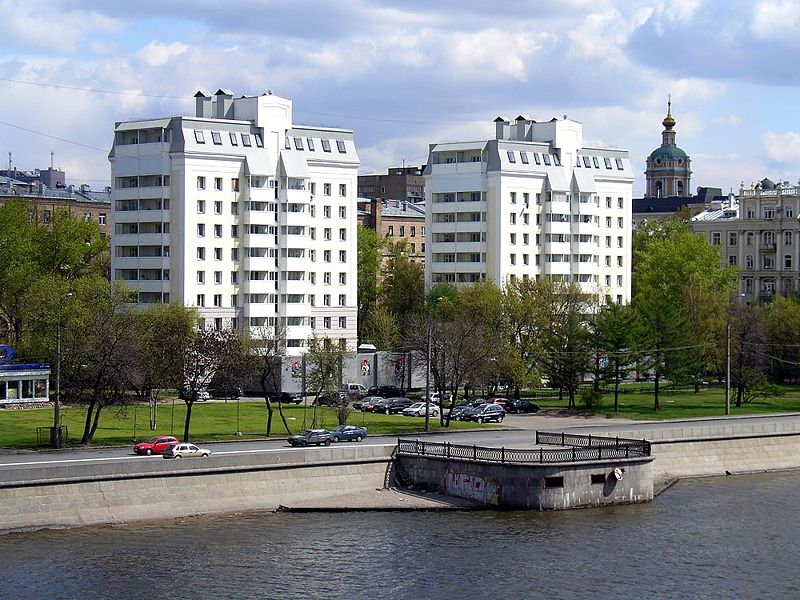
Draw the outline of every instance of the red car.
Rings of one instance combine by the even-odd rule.
[[[133,449],[134,454],[142,455],[163,454],[168,446],[181,443],[176,437],[170,436],[155,436],[144,442],[139,443],[134,446]]]

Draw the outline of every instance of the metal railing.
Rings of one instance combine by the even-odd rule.
[[[537,432],[536,439],[537,444],[559,445],[568,447],[555,449],[515,449],[453,444],[446,442],[433,442],[417,440],[398,439],[396,453],[402,455],[413,455],[460,459],[488,462],[511,463],[557,463],[612,459],[634,458],[650,456],[650,443],[645,440],[633,440],[622,438],[609,438],[559,433]]]

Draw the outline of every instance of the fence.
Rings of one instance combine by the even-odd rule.
[[[396,454],[414,455],[473,460],[477,461],[507,463],[556,463],[611,459],[645,457],[650,455],[650,443],[644,440],[632,440],[621,438],[607,438],[557,433],[537,432],[535,443],[567,446],[571,447],[555,449],[513,449],[452,444],[448,442],[434,442],[398,439]]]

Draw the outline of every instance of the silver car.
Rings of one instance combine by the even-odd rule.
[[[181,443],[179,444],[171,445],[163,452],[163,458],[168,459],[173,458],[177,459],[186,458],[199,457],[206,458],[210,456],[211,452],[209,449],[202,448],[190,443]]]

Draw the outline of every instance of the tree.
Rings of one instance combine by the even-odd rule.
[[[235,371],[243,365],[244,346],[235,331],[230,329],[200,329],[195,334],[190,345],[185,349],[184,354],[180,357],[181,365],[181,385],[180,394],[186,405],[186,414],[184,432],[184,441],[190,441],[190,424],[193,405],[197,400],[199,392],[207,387],[216,376],[221,373]]]
[[[408,257],[408,246],[405,240],[389,244],[389,255],[382,270],[383,277],[379,290],[379,302],[387,310],[396,317],[397,321],[401,326],[405,326],[412,315],[422,310],[425,301],[424,280],[424,271],[421,263],[411,262]]]
[[[285,329],[279,325],[274,327],[261,327],[256,330],[255,336],[249,341],[247,354],[258,377],[267,410],[266,436],[270,437],[272,430],[273,409],[271,399],[275,393],[278,397],[278,410],[280,417],[287,432],[292,435],[291,429],[283,412],[279,396],[282,390],[281,377],[281,369],[286,347]]]
[[[378,283],[378,277],[380,272],[382,256],[381,250],[384,245],[384,240],[375,230],[364,227],[359,224],[357,230],[357,259],[358,269],[357,288],[358,310],[357,316],[358,320],[358,338],[360,343],[370,339],[364,331],[371,319],[371,314],[377,301]]]
[[[778,296],[764,310],[764,315],[767,339],[760,349],[770,359],[772,377],[779,382],[791,382],[796,383],[800,377],[800,304],[795,300]]]
[[[619,386],[621,381],[625,376],[631,361],[629,353],[629,348],[631,344],[631,329],[633,322],[633,313],[629,305],[624,305],[608,302],[594,315],[593,326],[594,342],[597,349],[602,352],[605,365],[602,371],[603,380],[612,382],[614,387],[614,413],[618,412],[619,404]]]
[[[323,393],[330,396],[337,394],[340,388],[345,358],[348,354],[346,347],[333,342],[330,338],[313,335],[307,340],[306,363],[306,385],[315,391],[314,408],[312,420],[312,427],[316,426],[317,416],[317,408],[320,397]],[[344,424],[341,420],[343,416],[339,415],[340,424]]]
[[[361,340],[370,342],[378,348],[386,350],[394,349],[399,339],[401,329],[396,316],[387,308],[379,304],[374,304],[369,312],[368,321],[361,330],[359,338]]]
[[[664,299],[663,295],[654,294],[650,296],[641,296],[634,302],[635,319],[632,331],[634,344],[638,354],[640,368],[651,371],[654,378],[654,410],[660,410],[660,384],[664,377],[676,378],[684,373],[686,352],[691,343],[691,334],[685,317],[678,312],[674,305]]]
[[[0,314],[3,326],[0,330],[0,340],[16,344],[21,341],[24,327],[23,308],[26,304],[29,290],[35,283],[40,274],[39,267],[34,260],[36,249],[34,238],[35,227],[28,217],[28,208],[22,201],[10,200],[0,207]]]
[[[736,392],[736,407],[741,407],[748,397],[752,397],[754,390],[762,388],[766,381],[767,355],[764,351],[767,339],[762,311],[759,307],[745,306],[736,304],[731,307],[731,386]]]

